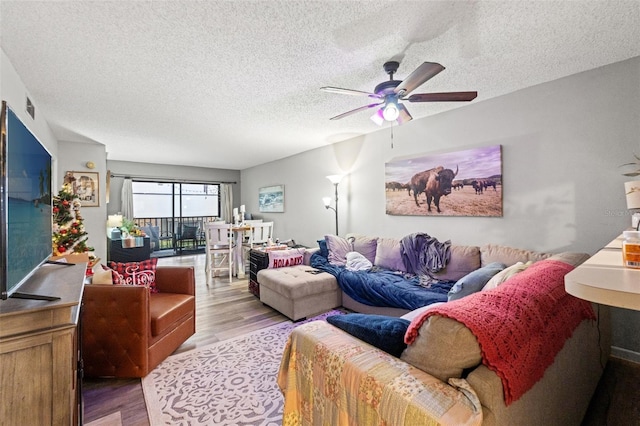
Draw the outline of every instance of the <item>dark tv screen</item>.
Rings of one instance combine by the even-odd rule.
[[[0,191],[2,197],[0,212],[1,227],[0,252],[2,257],[1,296],[4,300],[19,287],[52,253],[51,155],[8,106],[4,101],[2,107],[2,138],[0,145],[2,155]]]

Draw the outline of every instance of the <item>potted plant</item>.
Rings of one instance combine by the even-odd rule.
[[[141,237],[145,235],[140,229],[136,223],[131,219],[123,218],[122,224],[120,228],[122,235],[122,246],[128,248],[134,247],[138,246],[138,242],[135,237]],[[140,240],[140,246],[142,243]]]
[[[635,161],[621,165],[620,167],[624,167],[630,170],[622,174],[625,176],[633,177],[640,176],[640,156],[634,154]],[[633,171],[632,168],[636,168]]]

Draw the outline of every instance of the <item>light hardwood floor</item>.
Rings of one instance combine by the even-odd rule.
[[[247,279],[240,280],[234,279],[230,284],[227,277],[218,278],[207,288],[204,269],[204,254],[187,256],[163,258],[158,259],[158,265],[185,265],[194,266],[196,273],[196,333],[183,344],[175,353],[183,352],[283,322],[290,320],[288,318],[271,308],[262,304],[257,297],[249,292]],[[84,423],[89,422],[117,411],[121,412],[123,426],[141,426],[149,424],[140,379],[98,379],[86,378],[83,383]]]
[[[235,280],[230,284],[226,278],[219,278],[208,288],[206,284],[204,270],[204,255],[187,256],[159,259],[158,265],[194,265],[196,272],[196,333],[179,348],[176,353],[182,352],[213,343],[232,337],[289,320],[278,312],[264,305],[253,295],[249,292],[247,280]],[[640,364],[612,358],[608,364],[582,426],[613,425],[617,426],[640,425]],[[88,422],[120,411],[123,426],[138,426],[149,425],[140,379],[84,379],[83,384],[84,412],[84,421]]]

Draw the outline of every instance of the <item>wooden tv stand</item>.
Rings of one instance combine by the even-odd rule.
[[[79,323],[86,262],[78,262],[74,266],[52,265],[43,265],[19,288],[20,292],[41,295],[58,296],[59,300],[52,301],[17,299],[0,300],[0,391],[2,395],[0,406],[0,423],[10,425],[81,425],[81,364]]]

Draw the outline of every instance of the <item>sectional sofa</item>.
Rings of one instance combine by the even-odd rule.
[[[589,256],[573,253],[549,254],[492,245],[480,246],[451,246],[451,259],[440,276],[464,278],[469,272],[499,262],[508,267],[520,262],[533,264],[488,291],[479,291],[462,298],[409,312],[404,309],[369,306],[352,300],[343,293],[342,304],[358,312],[371,312],[371,317],[384,322],[373,322],[364,340],[324,321],[316,321],[297,327],[290,337],[283,355],[278,381],[285,397],[283,424],[315,424],[321,421],[330,424],[395,424],[580,425],[608,359],[610,348],[610,325],[606,308],[577,299],[564,292],[563,275]],[[401,339],[404,349],[394,355],[380,348],[375,339],[388,343],[389,339]],[[400,336],[385,335],[384,324],[403,321],[410,325]],[[405,316],[396,319],[388,314]]]

